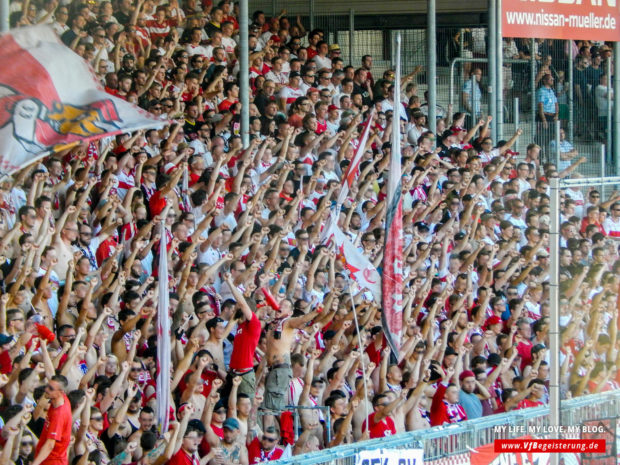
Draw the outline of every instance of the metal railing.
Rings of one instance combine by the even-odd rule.
[[[468,453],[472,449],[491,443],[496,439],[506,439],[522,436],[521,432],[512,432],[507,426],[524,427],[526,431],[531,431],[533,427],[546,427],[549,423],[549,407],[536,407],[482,418],[457,424],[404,433],[398,435],[340,446],[318,452],[300,455],[284,460],[272,462],[279,465],[354,465],[355,455],[361,450],[415,448],[424,448],[425,462]],[[563,401],[561,411],[561,424],[566,425],[578,425],[585,421],[603,418],[615,418],[620,416],[620,391],[612,391]]]

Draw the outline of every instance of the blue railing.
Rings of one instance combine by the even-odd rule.
[[[425,461],[430,461],[445,457],[466,453],[472,449],[490,443],[496,439],[506,439],[520,436],[524,433],[511,433],[508,428],[498,430],[502,426],[524,426],[527,431],[532,427],[548,425],[549,407],[538,407],[485,417],[452,425],[419,430],[388,437],[339,446],[318,452],[309,453],[274,462],[275,465],[354,465],[355,456],[359,451],[376,449],[425,448]],[[620,417],[620,391],[612,391],[563,401],[561,411],[561,424],[566,425],[578,425],[585,421],[602,418]]]

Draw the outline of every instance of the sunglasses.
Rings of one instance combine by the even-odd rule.
[[[262,439],[264,441],[271,442],[275,442],[276,440],[276,438],[274,438],[263,436]]]

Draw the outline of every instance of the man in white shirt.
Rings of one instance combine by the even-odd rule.
[[[235,217],[235,212],[237,208],[239,196],[237,193],[231,192],[226,194],[224,198],[224,208],[220,214],[215,217],[214,221],[215,225],[219,227],[221,224],[226,223],[229,227],[232,230],[236,228],[237,224]]]
[[[205,167],[209,167],[213,165],[213,160],[210,149],[211,143],[209,136],[211,129],[209,123],[200,123],[197,129],[197,137],[189,143],[189,147],[194,149],[194,155],[198,155],[202,157],[205,163]]]
[[[294,71],[289,74],[289,83],[287,86],[283,87],[278,96],[279,107],[281,111],[287,112],[290,106],[297,98],[305,96],[305,92],[300,88],[300,81],[301,81],[299,72]]]
[[[190,56],[199,55],[207,58],[207,48],[201,45],[202,35],[202,30],[196,27],[192,29],[190,37],[190,43],[186,44],[185,48],[187,52]]]
[[[610,207],[611,216],[607,217],[603,223],[603,227],[609,238],[620,241],[620,202],[616,202]]]
[[[287,84],[289,80],[287,73],[283,72],[283,59],[279,56],[275,56],[271,61],[272,67],[270,71],[266,73],[265,77],[267,80],[271,80],[275,82],[278,90]]]
[[[317,50],[318,52],[312,60],[317,64],[317,70],[326,69],[332,69],[332,64],[331,59],[327,56],[329,51],[328,43],[324,41],[320,41],[317,45]]]

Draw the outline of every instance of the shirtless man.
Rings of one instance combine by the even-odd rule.
[[[214,362],[217,366],[217,371],[220,378],[225,379],[227,374],[224,360],[223,345],[223,340],[225,331],[224,320],[218,317],[215,317],[206,322],[206,328],[209,334],[209,338],[204,345],[203,348],[209,351],[212,355]]]
[[[61,277],[65,277],[67,273],[68,263],[74,259],[74,251],[72,243],[75,242],[78,236],[78,227],[76,221],[68,221],[56,234],[52,243],[57,252],[58,262],[54,265],[54,270],[57,276]],[[72,215],[76,210],[75,206],[69,206],[65,212]],[[59,220],[58,225],[62,224],[62,218]]]
[[[220,442],[220,458],[223,459],[224,463],[235,464],[248,465],[248,459],[247,450],[243,442],[240,443],[238,439],[240,432],[240,425],[238,420],[234,418],[228,418],[224,421],[223,426],[224,438]]]
[[[293,375],[290,361],[290,355],[292,351],[292,345],[295,339],[296,331],[304,326],[318,315],[318,311],[313,311],[306,314],[301,313],[293,315],[293,303],[288,299],[283,299],[280,303],[280,309],[278,317],[271,323],[267,335],[267,362],[269,369],[265,384],[265,397],[263,405],[263,409],[279,412],[284,410],[286,403],[286,393]]]

